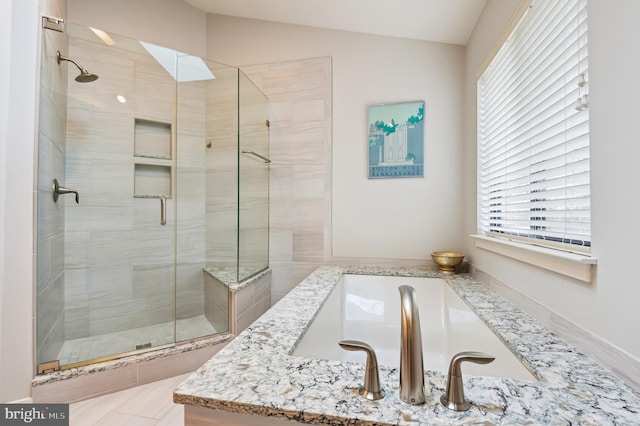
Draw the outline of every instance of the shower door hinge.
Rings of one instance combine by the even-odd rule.
[[[54,360],[56,361],[52,361],[41,363],[38,366],[38,374],[47,374],[55,371],[59,371],[60,369],[60,364],[59,360]]]
[[[43,28],[54,30],[60,32],[64,32],[64,20],[59,18],[52,17],[46,16],[42,16],[42,24]]]
[[[266,126],[269,127],[270,127],[270,121],[268,120],[266,120]]]

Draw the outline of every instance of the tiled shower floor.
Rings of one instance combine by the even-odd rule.
[[[216,334],[218,332],[203,314],[192,318],[178,320],[176,324],[170,322],[113,333],[69,340],[64,343],[58,358],[61,366],[65,365],[128,352],[135,351],[137,345],[142,345],[150,343],[152,348],[169,344],[179,341]],[[174,339],[174,332],[177,334]]]

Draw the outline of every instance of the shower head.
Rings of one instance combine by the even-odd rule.
[[[78,82],[84,83],[87,82],[92,82],[98,79],[98,76],[89,72],[75,61],[71,59],[64,56],[58,50],[57,55],[57,61],[59,65],[63,61],[67,61],[72,63],[80,70],[80,74],[74,79]]]
[[[75,81],[83,83],[90,82],[92,82],[98,79],[98,75],[90,73],[85,69],[81,69],[81,74],[76,77]]]

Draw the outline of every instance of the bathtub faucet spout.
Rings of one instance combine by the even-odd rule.
[[[400,293],[401,301],[401,342],[400,365],[400,399],[407,403],[416,405],[425,403],[424,382],[424,374],[422,344],[420,322],[416,296],[414,287],[403,285],[398,288]]]

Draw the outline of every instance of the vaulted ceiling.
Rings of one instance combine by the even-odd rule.
[[[486,0],[183,0],[191,5],[208,13],[324,28],[455,44],[466,45]]]

